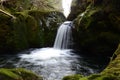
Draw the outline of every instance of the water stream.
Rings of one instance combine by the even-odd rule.
[[[73,27],[72,22],[67,22],[69,21],[65,22],[59,27],[57,35],[54,46],[53,48],[47,48],[35,49],[31,49],[21,52],[16,55],[1,55],[0,58],[0,67],[9,68],[25,68],[29,70],[31,70],[39,75],[43,76],[44,80],[61,80],[64,76],[73,74],[77,74],[88,75],[93,73],[97,73],[104,69],[106,64],[105,60],[98,57],[92,57],[80,55],[81,53],[77,51],[71,49],[67,49],[71,46],[72,41],[71,34],[72,33],[71,30]]]
[[[72,21],[67,21],[63,23],[59,28],[57,32],[57,34],[54,45],[54,48],[61,49],[69,49],[72,45],[73,41],[72,43],[72,31],[73,25]]]
[[[92,57],[81,55],[76,55],[81,53],[76,51],[67,49],[68,50],[63,50],[51,48],[43,48],[39,49],[32,49],[24,51],[16,55],[1,55],[0,58],[0,67],[9,68],[25,68],[34,72],[38,74],[39,75],[43,76],[44,80],[61,80],[64,76],[73,74],[77,74],[88,75],[93,73],[97,73],[104,69],[106,65],[106,63],[104,59],[99,57]]]

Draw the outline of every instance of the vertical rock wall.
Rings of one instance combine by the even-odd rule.
[[[62,22],[64,22],[65,18],[61,11],[62,6],[61,5],[61,1],[57,0],[37,0],[7,0],[5,3],[4,1],[1,10],[3,10],[5,13],[4,13],[0,11],[0,47],[0,51],[1,53],[8,52],[8,53],[13,52],[17,52],[25,49],[32,48],[42,47],[49,46],[53,46],[54,40],[56,35],[57,29]],[[6,13],[13,14],[12,15],[16,17],[14,18],[10,16],[5,14]]]
[[[74,38],[77,43],[77,47],[78,45],[79,49],[81,49],[87,53],[89,53],[101,55],[107,55],[111,56],[115,50],[117,46],[120,41],[120,24],[119,26],[120,20],[120,6],[117,4],[120,4],[120,1],[116,0],[78,0],[80,1],[76,0],[74,1],[76,2],[72,1],[74,2],[72,8],[76,8],[74,10],[76,9],[77,13],[74,11],[72,11],[68,19],[73,20],[77,31],[78,32],[74,35],[78,35],[78,36]]]

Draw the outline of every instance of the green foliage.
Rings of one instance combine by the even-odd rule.
[[[43,80],[42,77],[38,76],[30,71],[20,68],[16,69],[7,69],[1,68],[0,71],[0,80]]]
[[[20,76],[14,73],[9,70],[5,69],[0,69],[0,79],[7,80],[13,80],[11,79],[15,80],[20,79]]]
[[[84,76],[81,75],[72,75],[68,76],[66,76],[61,80],[78,80]]]

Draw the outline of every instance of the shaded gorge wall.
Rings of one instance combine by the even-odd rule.
[[[10,52],[10,51],[14,52],[15,51],[20,51],[29,48],[51,46],[53,45],[56,33],[58,27],[65,19],[65,18],[62,13],[53,11],[54,12],[44,12],[38,11],[32,10],[34,11],[17,12],[13,14],[16,16],[16,19],[12,19],[12,18],[4,14],[0,13],[0,42],[1,42],[0,46],[0,50],[1,52],[6,51]]]
[[[52,1],[48,0],[44,1],[46,0],[18,0],[6,0],[6,1],[1,4],[3,5],[0,5],[0,44],[0,52],[13,52],[20,51],[25,49],[32,48],[42,47],[51,46],[53,45],[57,30],[57,29],[61,23],[65,21],[65,18],[62,12],[62,1],[56,0],[52,0]],[[51,2],[53,1],[53,3]]]
[[[65,80],[119,80],[120,78],[120,67],[119,69],[120,63],[120,25],[120,5],[120,1],[116,0],[74,0],[75,2],[73,3],[72,4],[71,12],[68,18],[68,20],[73,20],[76,30],[74,34],[75,35],[77,35],[74,39],[76,43],[78,50],[80,49],[88,55],[94,54],[91,56],[96,55],[98,55],[103,58],[103,56],[104,56],[110,60],[110,61],[106,68],[101,72],[97,74],[93,74],[89,76],[75,75],[67,76],[62,79]],[[73,11],[76,9],[77,13]],[[79,3],[75,3],[77,2],[81,2]],[[81,4],[83,5],[78,5]]]
[[[114,52],[118,45],[120,41],[120,24],[119,26],[120,20],[119,21],[120,16],[119,12],[120,10],[120,6],[118,4],[120,1],[114,0],[108,1],[110,0],[74,0],[72,4],[71,11],[70,15],[68,16],[68,20],[73,20],[74,23],[76,28],[76,32],[77,33],[73,34],[78,36],[74,36],[74,39],[77,45],[77,48],[81,49],[85,52],[89,54],[102,55],[104,55],[111,56]],[[74,11],[76,8],[76,12]]]

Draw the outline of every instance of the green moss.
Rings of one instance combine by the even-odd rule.
[[[0,13],[0,44],[1,42],[0,47],[0,52],[4,51],[6,49],[8,50],[12,48],[11,47],[9,43],[11,40],[11,39],[10,36],[11,38],[11,32],[12,30],[10,26],[11,24],[11,18],[8,16],[4,14]],[[7,48],[5,45],[5,44],[8,44]],[[9,38],[10,38],[9,40],[8,38]]]
[[[32,47],[39,46],[37,47],[41,46],[40,39],[40,34],[41,36],[40,29],[37,24],[37,22],[34,17],[30,16],[29,15],[26,19],[26,25],[27,31],[26,36],[28,40],[28,42],[30,45],[30,47]]]
[[[14,41],[13,39],[16,50],[20,51],[21,50],[26,48],[27,46],[28,48],[28,43],[26,35],[27,31],[26,25],[25,18],[22,14],[19,14],[16,19],[16,20],[13,21],[13,37]]]
[[[65,80],[119,80],[119,77],[112,74],[92,74],[92,75],[84,77],[82,76],[72,75],[74,76],[67,76],[62,79]],[[76,76],[78,77],[75,77]]]
[[[115,76],[109,75],[100,75],[96,77],[92,77],[94,76],[92,74],[89,78],[88,76],[88,80],[114,80],[115,78]]]
[[[119,25],[118,23],[120,22],[119,18],[119,14],[115,13],[114,12],[109,14],[105,13],[104,8],[103,10],[103,6],[94,6],[90,5],[86,10],[86,11],[82,13],[83,15],[84,14],[83,16],[79,15],[74,21],[75,26],[77,30],[77,35],[79,36],[74,37],[75,39],[75,41],[78,47],[79,47],[84,51],[88,51],[85,53],[89,53],[88,52],[93,54],[104,55],[111,56],[115,50],[117,46],[120,41],[119,33],[120,29],[119,30]]]
[[[97,74],[93,74],[89,76],[88,75],[88,79],[90,80],[100,77],[102,75]]]
[[[81,75],[69,75],[71,76],[67,76],[62,79],[63,80],[78,80],[82,77],[84,76]]]
[[[21,12],[17,12],[13,14],[16,16],[16,19],[11,19],[10,17],[3,14],[0,14],[0,42],[1,42],[0,46],[1,52],[4,51],[13,52],[17,52],[25,49],[32,48],[48,46],[53,46],[54,41],[56,33],[58,27],[65,19],[65,18],[62,13],[55,11],[52,12],[48,11],[44,11],[30,10],[26,11],[28,10]]]
[[[5,69],[0,69],[0,78],[4,80],[7,80],[12,79],[10,80],[15,79],[13,80],[17,79],[15,80],[20,79],[20,76],[14,73],[9,70]]]
[[[30,71],[20,68],[16,69],[7,69],[1,68],[0,71],[0,80],[43,80],[42,77],[38,76]]]

